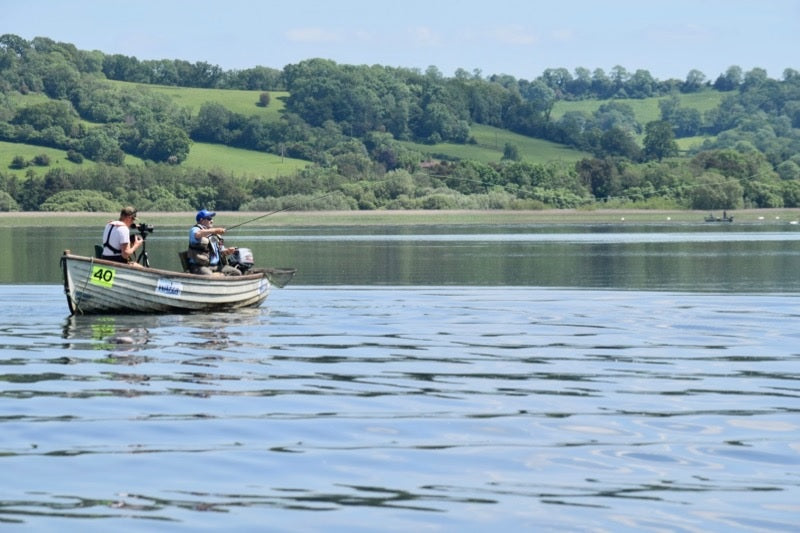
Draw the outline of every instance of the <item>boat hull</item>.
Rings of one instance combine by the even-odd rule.
[[[71,314],[151,313],[184,313],[226,310],[258,306],[269,296],[270,282],[263,272],[238,276],[206,276],[149,268],[143,268],[95,258],[72,255],[66,250],[61,259],[65,293]]]

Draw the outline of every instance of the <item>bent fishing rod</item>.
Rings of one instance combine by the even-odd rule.
[[[226,232],[239,227],[256,221],[278,213],[291,210],[299,205],[299,201],[284,207],[264,214],[234,225],[226,227]],[[313,202],[330,196],[340,191],[338,189],[312,198],[310,202]],[[378,183],[394,179],[391,177],[385,177],[386,178],[377,181]],[[470,180],[466,178],[451,178],[451,179],[471,181],[478,181],[476,180]],[[440,178],[440,176],[430,176],[436,178]]]
[[[287,206],[283,208],[272,211],[267,213],[234,225],[226,227],[226,232],[239,227],[256,221],[269,216],[286,211],[291,210],[296,207],[300,203],[295,203]],[[336,193],[341,191],[335,190],[337,191],[332,191],[325,194],[312,198],[311,202],[319,200]]]
[[[256,221],[278,213],[291,210],[297,206],[300,202],[296,202],[285,207],[264,214],[234,225],[226,227],[226,232],[239,227]],[[327,197],[341,191],[337,189],[313,198],[310,200],[313,202]],[[388,177],[377,181],[380,182],[388,181],[394,178]],[[454,178],[457,179],[465,179],[463,178]]]

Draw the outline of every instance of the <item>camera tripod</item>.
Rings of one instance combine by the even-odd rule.
[[[146,250],[146,232],[140,231],[139,235],[141,236],[142,242],[141,250],[138,255],[136,262],[137,263],[145,267],[150,267],[149,256]]]

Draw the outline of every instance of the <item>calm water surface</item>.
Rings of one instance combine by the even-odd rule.
[[[488,531],[503,527],[541,531],[795,531],[800,523],[800,298],[800,237],[794,228],[603,228],[557,232],[550,228],[507,228],[486,234],[450,228],[318,231],[265,229],[240,238],[270,265],[299,267],[297,282],[273,293],[261,308],[230,314],[70,317],[58,278],[57,255],[47,235],[24,258],[29,268],[4,270],[0,294],[6,306],[0,334],[0,529],[53,531],[254,530],[281,531]],[[166,229],[148,238],[153,259],[168,264],[183,231]],[[93,239],[78,232],[76,251]]]

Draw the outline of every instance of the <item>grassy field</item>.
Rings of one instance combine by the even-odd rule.
[[[74,171],[82,166],[67,160],[65,151],[41,146],[0,141],[0,172],[8,174],[16,175],[21,177],[25,176],[27,172],[31,171],[38,175],[44,175],[52,166],[63,167],[71,171]],[[36,156],[42,154],[47,155],[51,162],[51,166],[39,166],[33,165],[20,169],[12,169],[10,166],[15,157],[20,156],[29,162]],[[94,165],[92,161],[86,160],[82,163],[88,167]]]
[[[77,164],[67,159],[65,150],[20,143],[11,143],[0,141],[0,172],[11,174],[20,177],[25,177],[29,171],[38,176],[43,176],[52,168],[63,168],[71,172],[81,169],[91,169],[97,164],[89,159],[84,159],[83,163]],[[50,166],[39,166],[33,165],[20,169],[10,169],[11,162],[17,156],[21,156],[29,163],[36,155],[46,154],[50,159]],[[142,159],[126,154],[125,165],[139,165],[144,164]]]
[[[497,225],[542,224],[566,225],[583,224],[675,224],[705,224],[704,217],[709,213],[698,211],[598,209],[594,210],[476,211],[455,210],[451,211],[342,211],[265,213],[261,212],[218,212],[215,222],[223,228],[247,222],[252,227],[294,226],[299,227],[315,226],[426,225],[477,225],[488,226]],[[0,227],[48,227],[56,222],[61,226],[73,227],[102,226],[110,219],[116,219],[119,213],[71,213],[18,212],[14,213],[0,213]],[[798,209],[754,209],[728,212],[735,217],[734,225],[765,224],[784,224],[797,223],[800,213]],[[164,227],[187,226],[194,220],[195,212],[156,213],[140,212],[140,221]]]
[[[632,108],[637,121],[644,126],[648,122],[660,120],[660,111],[658,103],[667,97],[660,97],[656,98],[616,100],[617,102],[628,105]],[[718,106],[726,94],[715,91],[705,91],[703,92],[677,95],[682,107],[696,108],[701,114]],[[554,106],[550,117],[555,120],[561,117],[566,113],[572,111],[581,111],[588,114],[593,114],[602,104],[610,102],[607,100],[582,100],[578,101],[558,101]]]
[[[270,91],[270,104],[266,107],[260,107],[256,105],[260,95],[263,91],[235,90],[227,89],[208,89],[153,85],[135,84],[130,82],[108,81],[112,85],[123,88],[138,87],[168,96],[177,105],[188,109],[195,115],[203,104],[209,102],[219,103],[233,112],[247,116],[257,116],[270,120],[278,120],[284,108],[283,99],[288,96],[288,92]]]
[[[8,102],[12,107],[29,106],[50,101],[49,97],[42,93],[33,93],[23,94],[15,92],[11,92],[7,94]]]
[[[308,161],[289,158],[283,158],[276,155],[253,151],[234,148],[221,145],[205,143],[193,143],[188,158],[184,164],[189,167],[206,168],[219,168],[229,173],[239,176],[275,177],[281,175],[292,175],[298,170],[310,164]]]
[[[676,142],[680,151],[685,152],[691,149],[700,147],[704,141],[708,140],[713,139],[712,137],[698,136],[688,137],[675,139]]]
[[[208,169],[218,168],[235,176],[254,176],[271,178],[280,175],[293,175],[297,170],[309,165],[307,161],[289,158],[282,158],[276,155],[205,143],[193,143],[184,166]],[[23,178],[30,171],[39,176],[43,176],[52,168],[64,168],[69,171],[93,168],[97,164],[87,159],[80,165],[67,160],[65,151],[57,149],[25,144],[0,142],[0,170]],[[21,156],[28,162],[41,153],[47,155],[52,163],[48,166],[38,166],[32,165],[22,169],[11,169],[10,165],[14,157]],[[126,155],[125,165],[139,165],[144,164],[142,160],[134,156]]]
[[[502,158],[506,143],[516,146],[523,161],[534,163],[545,163],[553,161],[575,162],[591,155],[553,142],[529,137],[501,129],[483,125],[472,125],[470,130],[477,143],[464,145],[449,143],[441,143],[433,145],[427,145],[408,142],[402,143],[409,148],[434,157],[441,155],[451,158],[475,160],[484,163],[499,162]]]

